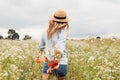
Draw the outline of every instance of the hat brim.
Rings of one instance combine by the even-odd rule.
[[[59,22],[67,22],[71,20],[69,18],[61,19],[57,19],[52,15],[51,17],[50,15],[50,20],[56,21]]]

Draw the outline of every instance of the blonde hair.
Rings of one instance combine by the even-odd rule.
[[[61,32],[61,30],[67,28],[67,30],[69,30],[69,26],[68,22],[59,22],[51,20],[50,19],[49,24],[47,31],[47,38],[50,39],[56,31]]]

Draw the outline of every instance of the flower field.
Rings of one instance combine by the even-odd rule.
[[[71,40],[67,41],[67,46],[66,44],[67,49],[68,63],[69,67],[68,68],[68,75],[66,76],[66,80],[120,80],[120,40],[102,39],[101,40],[97,39],[88,39],[84,40],[84,39],[82,40]],[[35,59],[38,54],[38,48],[39,50],[38,43],[39,45],[38,41],[29,40],[23,41],[0,40],[0,80],[43,80],[41,79],[42,75],[42,68],[43,62],[42,62],[39,64],[38,65],[35,61]],[[54,79],[50,79],[52,80],[56,80],[54,76]],[[41,57],[43,60],[44,55]]]

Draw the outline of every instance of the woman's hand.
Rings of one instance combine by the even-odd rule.
[[[51,73],[53,69],[54,68],[49,67],[47,71],[47,73]]]
[[[58,65],[52,68],[53,67],[49,67],[47,71],[47,73],[51,73],[53,69],[54,70],[55,68],[55,70],[59,68],[59,63]]]
[[[44,51],[45,50],[39,50],[39,52],[41,55]]]
[[[42,56],[43,50],[39,50],[39,54],[38,54],[37,58],[40,58],[41,54]]]
[[[42,60],[41,57],[42,52],[43,51],[39,50],[39,54],[37,55],[35,60],[37,64],[38,62],[38,64],[41,63]]]

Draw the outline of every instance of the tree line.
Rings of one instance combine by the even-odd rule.
[[[4,38],[1,34],[0,36],[0,39],[4,39],[13,40],[19,40],[20,36],[14,29],[9,29],[7,33],[8,33],[8,36]],[[23,39],[24,40],[32,39],[32,37],[28,35],[25,35]]]

